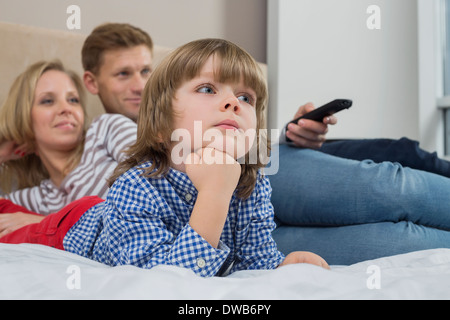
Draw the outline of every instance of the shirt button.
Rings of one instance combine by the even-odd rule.
[[[206,263],[204,259],[202,258],[198,258],[196,262],[198,267],[201,268],[205,267]]]
[[[188,201],[192,200],[193,196],[189,193],[186,193],[185,196],[185,200]]]

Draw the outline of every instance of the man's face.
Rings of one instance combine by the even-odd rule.
[[[102,102],[107,113],[117,113],[122,114],[135,121],[137,120],[141,99],[141,95],[147,81],[152,71],[152,56],[150,50],[144,45],[140,45],[130,48],[124,48],[103,52],[103,62],[99,69],[98,74],[94,76],[96,84],[97,92],[92,92],[98,94]]]

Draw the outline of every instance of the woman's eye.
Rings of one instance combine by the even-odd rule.
[[[70,98],[69,101],[70,103],[75,104],[79,104],[80,102],[79,98],[73,97],[74,98]]]
[[[47,98],[46,99],[42,99],[40,102],[40,104],[49,105],[53,103],[53,99]]]

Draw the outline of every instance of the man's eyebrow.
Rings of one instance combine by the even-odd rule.
[[[126,70],[141,70],[147,68],[152,70],[152,66],[149,64],[146,64],[136,67],[130,65],[126,65],[118,66],[113,69],[113,72],[116,72]]]

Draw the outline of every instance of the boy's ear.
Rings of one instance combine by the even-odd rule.
[[[85,71],[83,75],[83,78],[84,84],[87,90],[91,93],[95,95],[97,95],[99,91],[97,82],[96,77],[93,73],[89,71]]]

